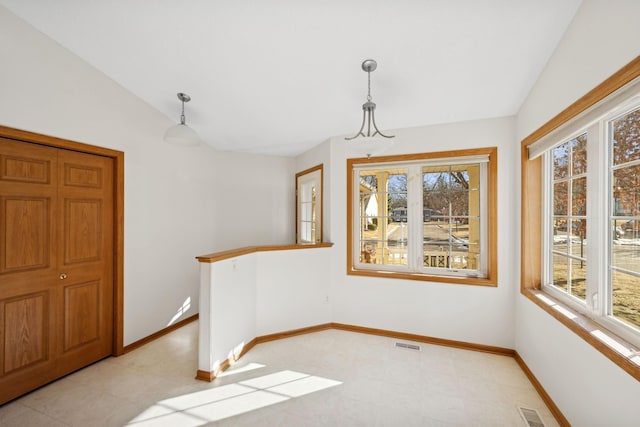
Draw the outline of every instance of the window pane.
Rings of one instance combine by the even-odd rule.
[[[449,180],[448,167],[436,166],[438,167],[423,167],[423,186],[425,191],[437,191],[442,192],[446,191],[449,187]]]
[[[449,174],[442,169],[448,170],[448,167],[425,167],[423,170],[423,208],[436,211],[443,215],[448,215],[449,199]]]
[[[583,301],[586,301],[586,262],[582,260],[577,260],[558,254],[553,254],[553,263],[552,267],[553,279],[553,286],[562,291]]]
[[[454,218],[459,217],[467,217],[469,214],[469,192],[465,190],[461,190],[459,191],[452,191],[450,194],[451,210],[451,214]]]
[[[570,263],[571,265],[571,272],[570,289],[569,293],[583,301],[586,301],[586,262],[579,260],[571,259]]]
[[[553,209],[554,215],[568,215],[568,184],[566,181],[564,182],[555,183],[553,187]]]
[[[612,138],[613,148],[613,165],[620,165],[635,160],[640,159],[640,108],[633,111],[610,122],[610,130]]]
[[[622,272],[612,271],[612,312],[613,316],[636,328],[640,328],[640,278]]]
[[[553,255],[552,276],[552,284],[557,288],[565,292],[568,292],[568,280],[569,276],[568,261],[568,257],[554,253]]]
[[[423,266],[430,268],[461,269],[480,269],[480,164],[474,164],[445,166],[423,167],[423,208],[429,214],[424,218],[423,229]]]
[[[470,217],[466,225],[466,229],[468,230],[468,235],[467,239],[469,243],[474,244],[479,244],[481,236],[480,235],[480,227],[481,221],[479,217]],[[464,231],[464,228],[461,227],[461,231]]]
[[[572,180],[572,215],[586,215],[586,177],[585,177]]]
[[[559,251],[557,252],[567,253],[568,241],[569,237],[568,228],[568,220],[563,218],[554,218],[553,227],[553,251]]]
[[[572,150],[572,174],[575,175],[583,174],[587,172],[587,155],[586,146],[587,138],[586,134],[583,134],[574,139],[570,141],[570,143]]]
[[[304,221],[299,225],[301,225],[300,236],[302,241],[305,242],[310,242],[314,241],[314,239],[312,227],[312,223]]]
[[[558,179],[565,178],[569,173],[569,147],[567,143],[553,149],[553,171],[554,179]]]
[[[614,215],[621,216],[635,216],[640,215],[640,165],[635,165],[614,170],[613,175],[613,179]]]
[[[406,222],[407,218],[407,178],[406,174],[389,174],[387,180],[387,189],[388,193],[386,202],[388,203],[388,208],[385,212],[390,212],[392,217],[395,217],[397,212],[397,221]]]
[[[629,219],[614,220],[614,225],[615,235],[614,240],[622,240],[617,244],[623,244],[640,245],[640,218],[628,220]]]
[[[374,232],[378,230],[379,219],[379,208],[378,201],[381,195],[374,193],[364,193],[360,195],[361,219],[361,230]],[[375,233],[368,237],[376,236]]]
[[[445,251],[433,251],[429,249],[425,246],[423,261],[424,267],[431,268],[437,268],[448,269],[450,264],[450,260],[449,253]]]
[[[465,240],[468,250],[467,268],[475,270],[480,268],[480,245],[482,237],[480,231],[481,220],[477,217],[469,218],[467,225],[467,235]],[[459,232],[457,235],[461,238],[465,237]]]
[[[467,165],[463,166],[452,166],[450,173],[450,189],[453,191],[465,190],[465,191],[469,189],[469,174],[467,170]]]
[[[401,222],[399,223],[395,223],[389,224],[387,234],[387,241],[390,247],[404,246],[406,247],[408,236],[408,228],[407,223]]]
[[[407,265],[407,250],[406,237],[404,241],[387,241],[387,244],[382,248],[383,256],[383,263],[389,265]]]
[[[448,245],[449,241],[449,225],[447,221],[449,217],[441,217],[437,219],[439,220],[429,222],[423,224],[424,234],[424,242],[429,243],[433,245],[441,245],[445,244]]]
[[[406,169],[389,169],[387,170],[379,170],[361,171],[359,175],[360,191],[360,254],[359,261],[366,264],[401,265],[407,265],[407,239],[408,235],[407,220],[407,180]]]
[[[406,193],[390,193],[388,196],[388,202],[390,206],[391,210],[391,221],[396,222],[407,222],[407,198]]]
[[[628,271],[640,274],[640,247],[638,244],[638,240],[630,238],[633,232],[632,230],[624,231],[621,226],[616,226],[618,230],[620,230],[624,233],[619,237],[614,239],[612,246],[612,257],[611,262],[613,267],[624,269]]]
[[[360,262],[368,264],[379,264],[378,260],[377,255],[378,242],[374,240],[367,241],[361,242],[361,249]]]
[[[578,220],[570,220],[571,227],[571,231],[569,237],[570,250],[569,253],[575,257],[586,258],[586,245],[587,239],[586,230],[587,221],[583,219]]]

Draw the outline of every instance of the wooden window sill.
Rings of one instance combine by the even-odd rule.
[[[452,284],[497,287],[497,280],[494,278],[485,278],[441,275],[436,275],[412,272],[403,272],[384,270],[356,269],[351,269],[346,272],[349,275],[397,279],[425,281]]]
[[[541,290],[533,289],[523,289],[522,294],[572,331],[640,382],[640,349],[584,315],[574,310]]]

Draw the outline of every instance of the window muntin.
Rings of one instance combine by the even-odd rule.
[[[439,153],[431,153],[363,159],[348,159],[348,168],[352,175],[348,190],[351,202],[348,212],[351,226],[348,233],[349,251],[348,274],[356,274],[486,285],[496,285],[495,241],[490,245],[489,229],[495,230],[495,165],[497,153],[495,148]],[[494,213],[492,217],[485,213],[490,205]]]

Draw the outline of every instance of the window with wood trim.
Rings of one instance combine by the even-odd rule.
[[[352,274],[469,284],[496,285],[495,189],[497,148],[478,149],[348,160],[348,191],[349,197],[348,220],[348,273]]]
[[[557,144],[543,151],[543,269],[542,288],[552,295],[630,340],[640,344],[640,237],[637,225],[640,218],[640,81],[624,89],[628,96],[594,115],[592,119],[575,127],[571,121],[565,125],[564,132],[570,133],[563,138],[558,135]],[[532,152],[538,151],[537,146],[557,137],[553,135],[532,145]]]
[[[640,56],[633,61],[524,140],[522,144],[522,205],[521,290],[523,294],[640,381],[640,232],[640,159]]]
[[[317,244],[322,242],[323,214],[323,165],[321,164],[300,172],[296,174],[296,243],[301,244]]]

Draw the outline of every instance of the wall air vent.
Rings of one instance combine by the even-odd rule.
[[[395,342],[395,347],[413,350],[420,351],[421,351],[421,347],[419,345],[407,343],[399,342]]]
[[[534,409],[519,407],[518,409],[524,421],[526,426],[531,427],[545,427],[545,426],[538,412]]]

